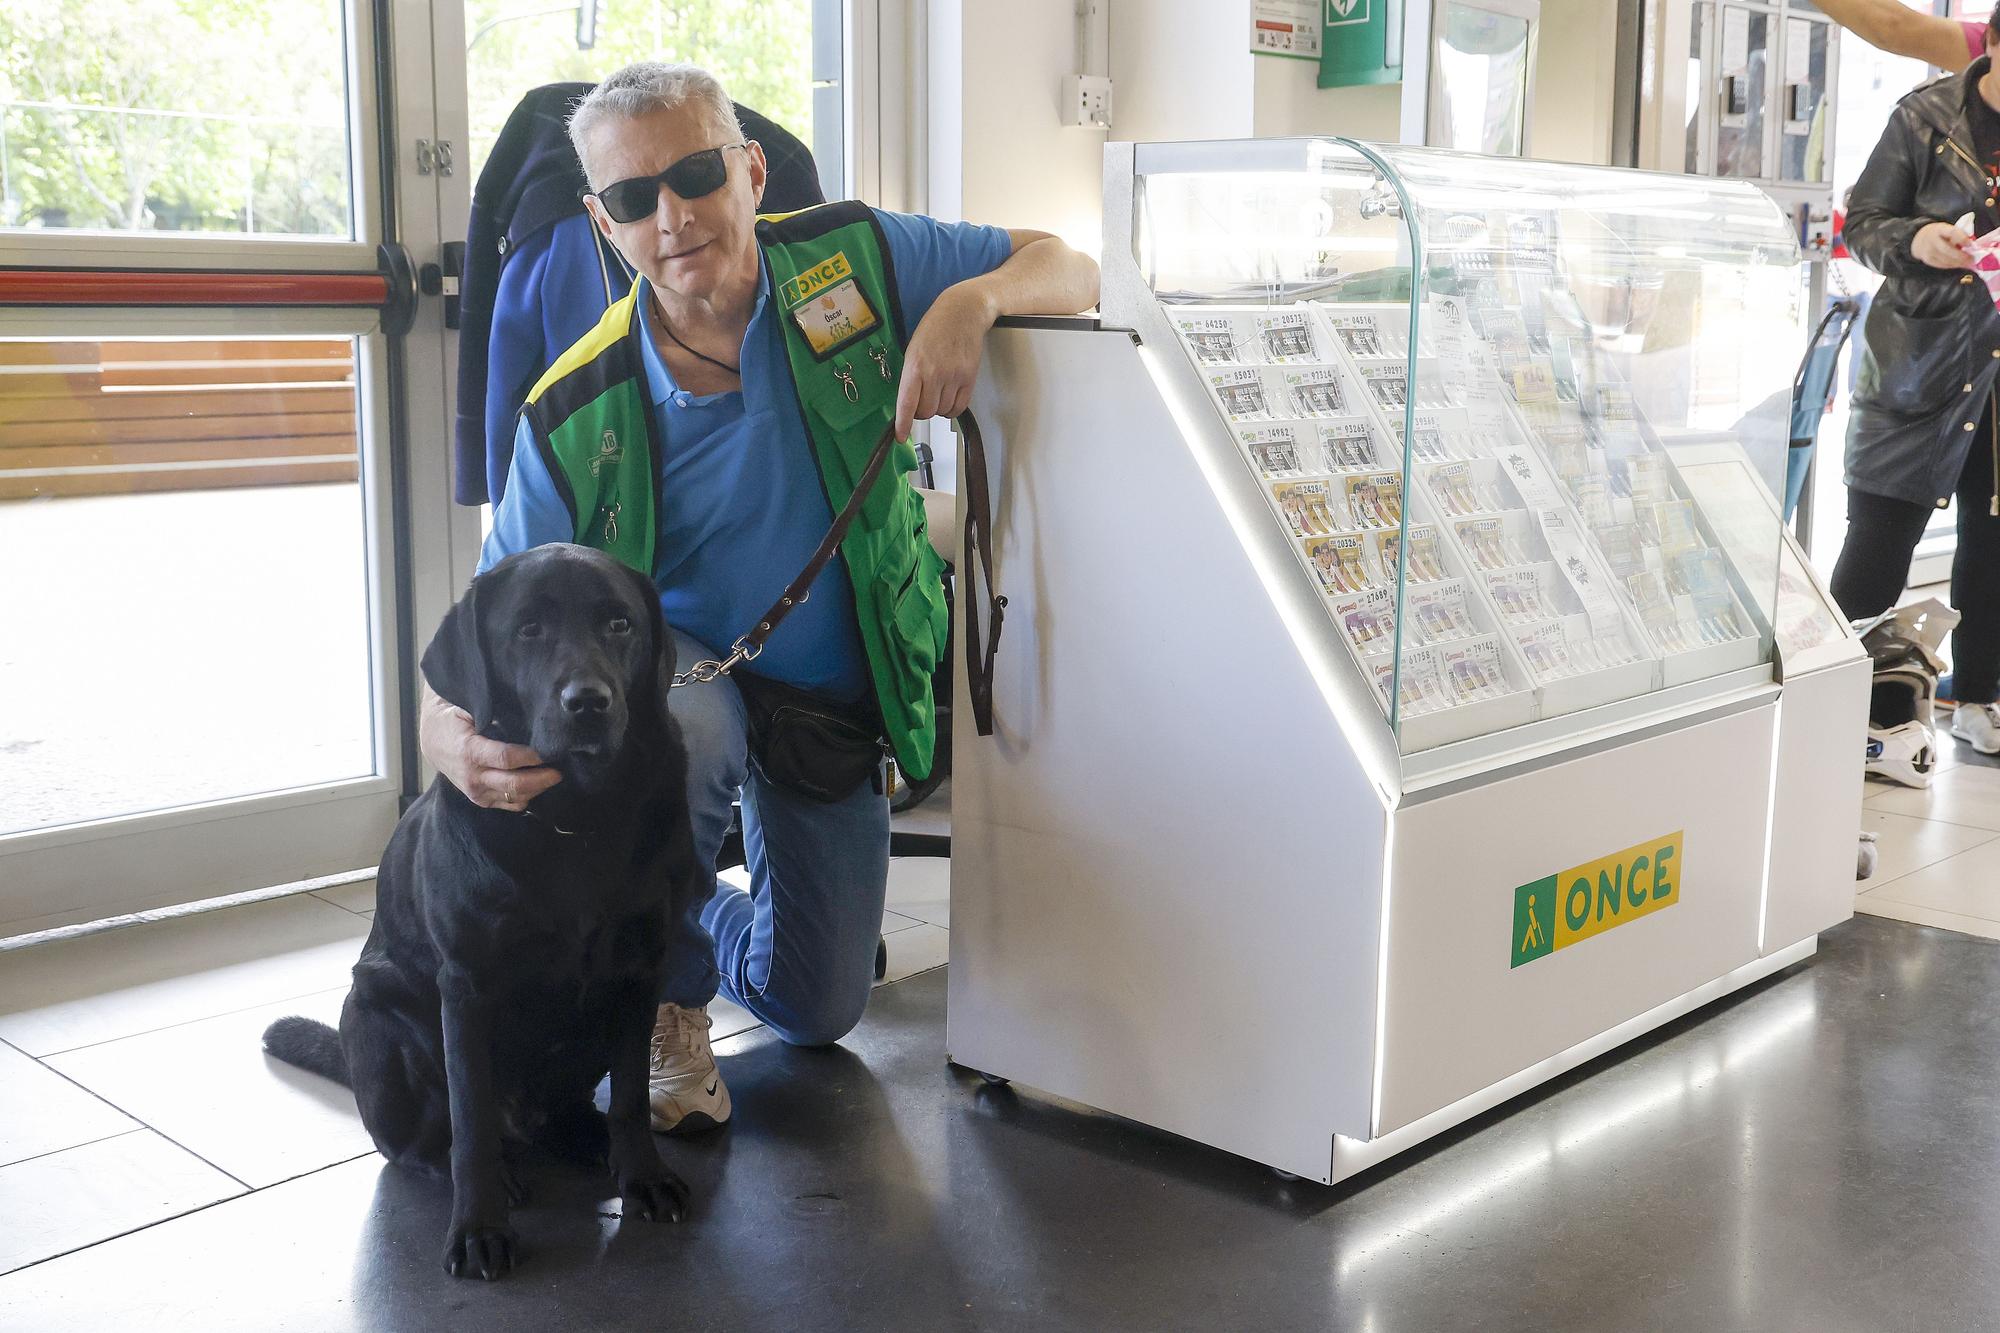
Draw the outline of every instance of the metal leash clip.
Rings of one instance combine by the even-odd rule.
[[[723,661],[705,660],[696,663],[687,672],[674,674],[669,688],[677,688],[693,683],[707,683],[727,674],[736,666],[755,660],[763,650],[763,643],[747,645],[749,635],[738,637],[732,645],[732,653]],[[768,622],[759,626],[759,630],[769,630]]]

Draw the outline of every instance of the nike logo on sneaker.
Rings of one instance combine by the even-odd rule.
[[[704,1095],[713,1097],[716,1094],[719,1083],[719,1079],[715,1079],[710,1081],[704,1090]]]

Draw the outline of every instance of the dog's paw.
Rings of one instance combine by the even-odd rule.
[[[444,1270],[453,1277],[475,1277],[490,1281],[504,1276],[512,1270],[516,1255],[516,1238],[511,1228],[468,1223],[454,1225],[448,1235],[444,1256]]]
[[[655,1222],[680,1222],[686,1217],[691,1195],[687,1185],[675,1174],[660,1167],[656,1173],[627,1178],[620,1181],[620,1191],[626,1214],[636,1213],[647,1220]]]

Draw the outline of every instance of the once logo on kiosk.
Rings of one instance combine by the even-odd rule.
[[[1684,831],[1677,831],[1518,887],[1515,891],[1510,969],[1678,902]]]

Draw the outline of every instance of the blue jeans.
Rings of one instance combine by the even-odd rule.
[[[747,712],[738,688],[727,677],[670,691],[670,711],[681,729],[689,760],[688,794],[696,855],[712,867],[730,823],[732,804],[741,795],[749,892],[721,884],[672,928],[669,938],[669,968],[662,1000],[688,1007],[704,1006],[718,991],[756,1016],[789,1044],[822,1045],[837,1041],[858,1023],[869,997],[886,896],[890,823],[887,797],[866,783],[844,801],[829,805],[787,791],[766,780],[749,758]],[[676,630],[678,668],[718,655]]]

